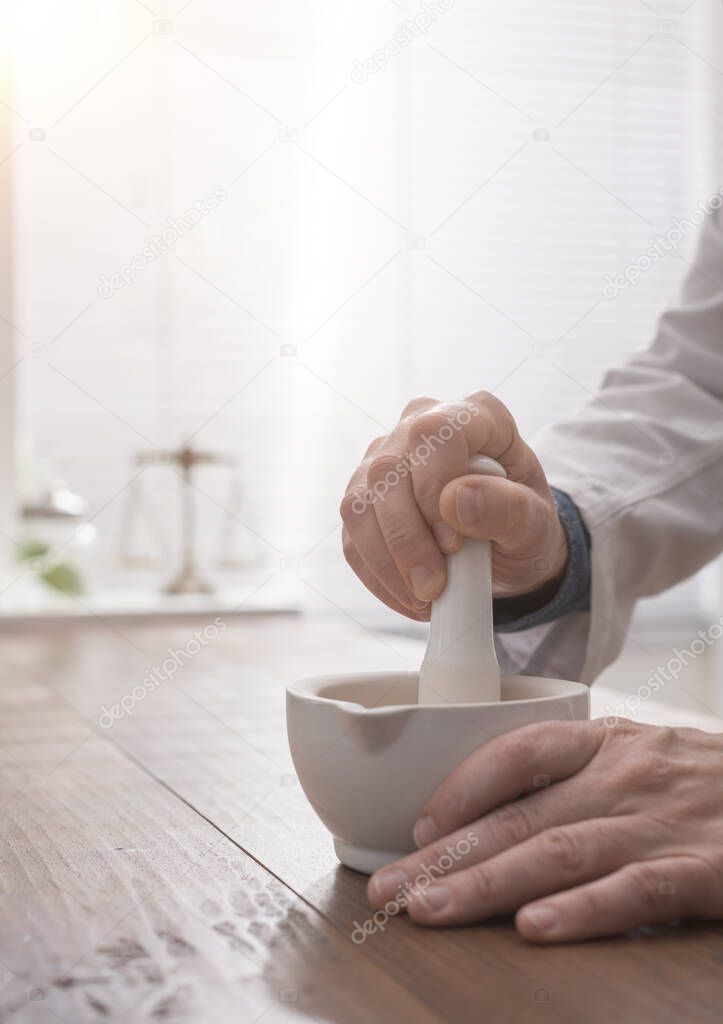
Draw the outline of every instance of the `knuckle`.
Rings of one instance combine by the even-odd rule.
[[[369,562],[370,568],[381,584],[393,592],[395,591],[395,584],[398,580],[398,573],[391,557],[386,549],[366,550],[363,555],[348,532],[344,530],[342,536],[342,548],[345,560],[358,576],[363,573],[365,565],[365,555]]]
[[[516,432],[516,423],[512,414],[506,405],[495,395],[489,391],[485,390],[481,390],[473,393],[466,397],[466,401],[477,406],[480,410],[486,412],[497,421],[506,425]]]
[[[568,829],[554,828],[543,832],[540,837],[542,848],[543,857],[556,868],[567,874],[575,874],[581,869],[583,862],[582,850],[578,841],[572,837]]]
[[[667,755],[659,751],[651,750],[637,756],[634,762],[633,771],[638,783],[650,788],[658,788],[668,784],[672,768],[670,760]]]
[[[401,454],[389,453],[385,453],[374,456],[369,465],[367,473],[368,482],[372,488],[376,487],[383,482],[389,482],[388,479],[394,474],[400,475],[403,471],[402,458]]]
[[[639,724],[625,717],[611,716],[609,718],[597,721],[608,725],[603,734],[604,741],[607,745],[612,744],[625,738],[633,737],[639,734],[640,730]]]
[[[623,870],[627,875],[630,882],[636,892],[641,903],[648,911],[658,906],[661,893],[661,886],[665,881],[657,870],[647,863],[639,862],[628,866]]]
[[[365,511],[366,507],[366,498],[363,492],[357,491],[348,491],[343,497],[340,506],[339,511],[342,521],[347,525],[352,524],[358,520],[359,515]]]
[[[466,402],[480,406],[487,406],[498,401],[490,391],[482,389],[468,394],[465,398]]]
[[[383,530],[384,540],[388,549],[398,557],[406,553],[411,556],[420,546],[409,523],[402,517],[395,516],[391,521],[385,522]]]
[[[489,396],[488,404],[493,415],[497,422],[504,426],[511,439],[518,437],[518,430],[515,418],[509,408],[494,395]]]
[[[602,718],[595,718],[590,721],[591,728],[595,730],[599,737],[601,748],[607,746],[614,741],[615,734],[619,728],[624,729],[625,724],[628,720],[617,715],[609,715]]]
[[[521,765],[526,765],[530,763],[539,744],[538,743],[540,728],[537,724],[512,731],[501,738],[498,756],[512,772]]]
[[[374,574],[385,587],[391,591],[398,592],[398,588],[397,584],[401,584],[398,571],[389,553],[387,548],[376,549],[372,552],[365,552],[368,558],[370,567]]]
[[[403,410],[402,417],[409,416],[429,407],[438,404],[438,400],[427,396],[419,396],[408,401]]]
[[[658,746],[665,750],[669,750],[675,746],[679,738],[679,732],[676,728],[668,726],[659,726],[655,732],[655,741]]]
[[[472,891],[472,897],[474,902],[484,906],[489,904],[493,899],[497,891],[497,887],[492,874],[486,865],[482,864],[471,867],[467,872]]]
[[[489,821],[490,828],[495,832],[500,840],[509,846],[516,845],[527,839],[535,830],[529,813],[521,801],[506,804],[499,808],[490,816]]]
[[[630,751],[629,756],[622,761],[613,774],[613,779],[619,789],[625,790],[657,790],[668,785],[672,770],[670,759],[660,751],[652,750]]]
[[[444,866],[444,859],[449,859],[449,840],[448,836],[443,836],[432,844],[429,851],[428,863],[430,867],[434,866],[437,877],[447,873],[449,868]]]
[[[448,425],[449,417],[442,409],[433,409],[421,413],[414,418],[409,428],[408,438],[410,447],[415,447],[424,442],[425,438],[436,435],[443,426]]]

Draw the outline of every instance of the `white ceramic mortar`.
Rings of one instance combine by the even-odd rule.
[[[489,739],[529,724],[552,720],[583,720],[589,718],[589,693],[585,685],[553,679],[513,676],[500,677],[493,642],[489,543],[467,540],[460,551],[448,559],[448,582],[443,595],[433,604],[429,644],[420,676],[419,672],[349,674],[308,678],[287,688],[287,727],[292,758],[303,790],[332,837],[338,858],[349,867],[368,874],[414,850],[413,825],[432,792],[461,761]],[[499,464],[483,457],[474,457],[469,472],[505,476]]]

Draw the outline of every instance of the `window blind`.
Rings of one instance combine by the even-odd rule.
[[[526,436],[586,400],[606,367],[651,339],[657,315],[673,296],[693,257],[693,235],[613,297],[604,295],[605,282],[633,266],[654,235],[666,233],[721,184],[720,9],[698,0],[683,11],[641,0],[477,3],[472,0],[339,2],[185,5],[172,16],[154,16],[141,4],[81,5],[86,15],[69,22],[62,5],[45,0],[42,27],[53,43],[51,89],[36,20],[13,11],[15,152],[0,169],[12,178],[16,201],[15,279],[21,363],[15,372],[20,434],[50,474],[65,477],[98,514],[101,542],[93,569],[97,587],[157,582],[158,574],[120,567],[117,556],[126,516],[122,499],[137,449],[172,447],[191,436],[198,446],[237,453],[240,463],[236,490],[225,475],[204,472],[197,497],[203,558],[211,565],[231,533],[255,580],[296,564],[301,594],[313,605],[359,612],[375,607],[341,561],[337,506],[347,479],[371,438],[389,429],[410,396],[425,393],[448,399],[479,388],[492,389],[510,406]],[[146,239],[219,186],[228,196],[174,245],[106,299],[97,294],[101,274],[112,275],[139,253]],[[177,494],[160,470],[144,474],[146,497],[176,544]],[[49,347],[43,357],[25,351],[31,340]]]

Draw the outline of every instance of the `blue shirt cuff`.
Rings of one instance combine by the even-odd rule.
[[[493,603],[494,630],[499,633],[508,633],[521,631],[553,621],[568,613],[589,610],[591,573],[590,554],[590,537],[577,507],[570,497],[564,492],[551,488],[561,522],[566,533],[568,544],[568,559],[564,575],[557,591],[552,599],[540,608],[530,612],[525,612],[525,607],[529,607],[530,595],[513,598],[496,599]]]

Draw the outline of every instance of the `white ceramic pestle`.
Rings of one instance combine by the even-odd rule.
[[[446,562],[447,578],[444,591],[432,604],[428,644],[419,677],[418,703],[422,705],[500,702],[500,670],[494,647],[492,615],[491,542],[466,539],[460,550],[448,556]],[[497,461],[482,455],[474,455],[470,461],[468,473],[506,477],[506,472]]]

